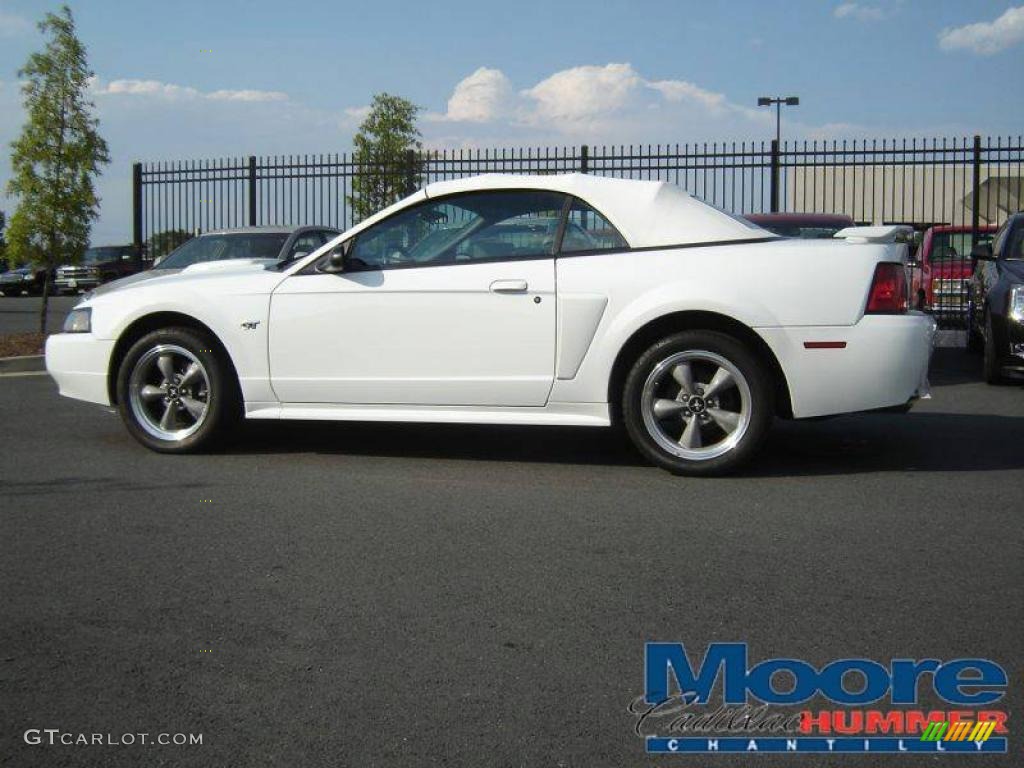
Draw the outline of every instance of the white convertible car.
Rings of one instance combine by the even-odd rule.
[[[668,183],[575,176],[491,175],[432,184],[347,231],[307,257],[278,268],[243,262],[213,262],[88,297],[69,314],[63,332],[47,339],[46,365],[64,395],[118,408],[131,434],[151,449],[172,453],[206,449],[228,433],[237,418],[605,426],[621,421],[639,450],[654,463],[681,474],[713,474],[732,469],[755,452],[775,417],[802,418],[905,406],[925,394],[934,323],[928,316],[908,310],[904,246],[892,226],[843,229],[833,241],[786,240],[710,206]]]

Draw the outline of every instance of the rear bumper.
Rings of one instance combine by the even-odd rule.
[[[104,405],[110,405],[106,376],[115,341],[99,339],[88,333],[70,334],[55,334],[48,337],[45,350],[46,370],[57,383],[61,395]]]
[[[929,392],[927,376],[936,326],[934,318],[915,312],[904,315],[871,315],[863,317],[856,325],[832,327],[756,328],[775,354],[787,379],[794,417],[803,418],[879,409],[904,404],[917,397],[927,397]],[[831,346],[815,346],[829,342]]]

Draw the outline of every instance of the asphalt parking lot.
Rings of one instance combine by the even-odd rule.
[[[872,757],[646,757],[626,707],[641,691],[644,640],[677,640],[698,651],[714,641],[747,641],[754,657],[798,656],[819,665],[843,657],[986,657],[1001,662],[1011,674],[1009,757],[887,758],[893,765],[1019,765],[1024,613],[1024,540],[1020,523],[1024,485],[1024,393],[1021,386],[989,387],[977,381],[978,361],[959,350],[939,350],[933,370],[934,397],[906,416],[868,415],[778,425],[761,457],[744,476],[712,480],[680,479],[645,465],[611,431],[354,424],[263,424],[246,427],[231,453],[171,458],[144,451],[103,409],[59,398],[48,377],[0,378],[2,536],[0,540],[0,712],[2,765],[588,766],[665,765],[880,765]],[[28,727],[90,733],[202,732],[202,746],[28,746],[21,737]]]

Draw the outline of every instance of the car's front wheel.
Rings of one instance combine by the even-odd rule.
[[[983,351],[983,376],[986,382],[993,385],[1001,383],[1003,378],[1001,362],[996,343],[991,315],[986,311],[985,329]]]
[[[627,377],[623,395],[622,413],[627,431],[637,448],[654,463],[678,474],[713,475],[732,471],[753,455],[767,433],[773,418],[771,376],[761,361],[737,339],[721,333],[708,331],[685,331],[666,338],[654,344],[636,361]]]
[[[969,352],[976,353],[981,352],[983,348],[983,342],[976,327],[974,314],[976,310],[973,299],[969,299],[966,320],[966,345]]]
[[[210,449],[225,437],[239,412],[237,387],[228,364],[206,336],[190,328],[167,328],[151,332],[133,344],[120,365],[117,382],[118,408],[129,431],[143,445],[160,452],[183,453]]]

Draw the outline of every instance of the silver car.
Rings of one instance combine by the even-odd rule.
[[[237,259],[264,260],[269,264],[286,263],[309,254],[338,235],[340,231],[331,227],[314,225],[295,227],[271,226],[224,229],[207,232],[190,239],[166,256],[160,259],[148,270],[102,285],[93,293],[102,293],[110,289],[152,278],[173,274],[197,263]]]

